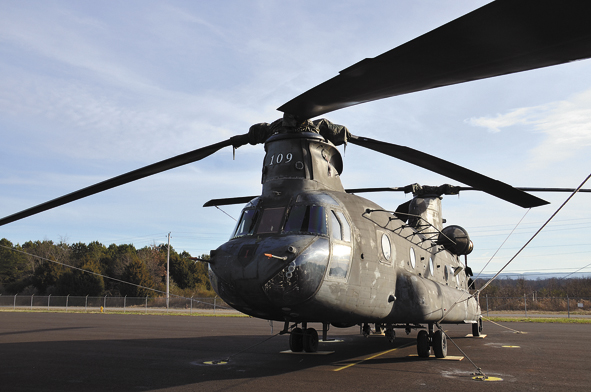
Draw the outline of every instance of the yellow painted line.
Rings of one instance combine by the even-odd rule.
[[[503,379],[498,377],[486,376],[476,376],[471,378],[474,380],[490,382],[501,381],[503,381]]]
[[[513,346],[509,345],[505,345],[501,347],[506,348],[520,348],[520,346]]]
[[[221,360],[223,361],[209,361],[203,362],[204,364],[209,365],[224,365],[228,363],[229,362],[225,361]]]
[[[466,357],[462,356],[453,356],[449,355],[443,358],[438,358],[434,355],[432,353],[429,357],[430,359],[441,360],[457,361],[461,361]],[[418,354],[412,354],[407,357],[419,358]]]
[[[414,342],[413,342],[396,348],[379,353],[367,358],[358,361],[341,367],[333,370],[335,372],[343,370],[369,360],[374,359],[381,356],[389,353],[415,344]]]

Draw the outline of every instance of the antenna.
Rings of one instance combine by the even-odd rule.
[[[166,305],[167,311],[169,308],[169,298],[170,298],[169,294],[170,268],[170,244],[171,232],[169,232],[168,235],[168,242],[167,259],[167,263],[166,284]]]

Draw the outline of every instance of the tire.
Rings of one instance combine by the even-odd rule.
[[[304,331],[303,338],[303,347],[304,351],[309,352],[317,352],[318,348],[318,341],[319,343],[318,335],[317,331],[313,328],[308,328]]]
[[[437,358],[445,358],[447,355],[447,343],[445,334],[442,331],[438,330],[433,335],[433,347],[434,353]]]
[[[481,329],[480,325],[480,321],[476,322],[478,323],[473,323],[472,326],[472,333],[473,337],[479,337],[480,335]]]
[[[301,328],[294,328],[291,332],[289,340],[289,345],[292,352],[299,352],[303,351],[304,345],[304,337],[303,332]]]
[[[429,337],[427,331],[423,330],[418,331],[417,340],[417,350],[418,356],[424,358],[429,358],[431,349],[430,351]]]

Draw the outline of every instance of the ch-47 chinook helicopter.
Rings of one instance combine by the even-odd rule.
[[[460,257],[470,253],[473,246],[465,230],[458,226],[442,227],[441,196],[467,189],[480,190],[525,208],[543,205],[547,202],[524,191],[452,163],[410,148],[353,135],[346,128],[317,117],[335,110],[370,101],[423,90],[548,66],[591,57],[591,3],[585,0],[498,0],[374,58],[368,58],[342,71],[335,77],[311,89],[280,107],[284,117],[274,122],[253,125],[248,133],[156,163],[85,188],[1,219],[1,225],[164,171],[203,159],[224,147],[263,143],[266,152],[262,172],[262,192],[260,196],[213,200],[205,205],[247,203],[230,240],[211,252],[210,275],[212,284],[219,296],[236,309],[255,317],[285,322],[284,332],[290,333],[290,350],[314,352],[318,346],[318,333],[308,323],[322,323],[324,339],[330,324],[338,328],[361,324],[366,335],[371,323],[393,341],[395,328],[418,329],[417,348],[419,356],[429,356],[432,347],[436,356],[445,357],[447,349],[445,334],[433,328],[441,323],[471,324],[474,336],[481,332],[481,314],[477,298],[470,293],[470,269]],[[336,145],[351,143],[400,159],[459,181],[469,187],[411,185],[401,188],[387,188],[412,193],[414,198],[391,212],[356,194],[386,189],[344,189],[340,179],[344,164]]]

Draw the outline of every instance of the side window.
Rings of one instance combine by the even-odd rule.
[[[386,262],[390,262],[392,258],[392,247],[390,239],[387,234],[383,233],[382,232],[381,241],[382,254]]]
[[[415,253],[414,248],[413,249],[411,246],[409,255],[410,257],[410,264],[413,269],[416,267],[416,257]]]

